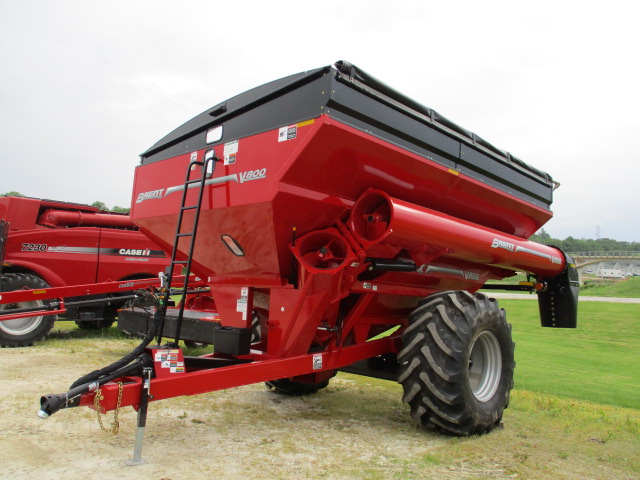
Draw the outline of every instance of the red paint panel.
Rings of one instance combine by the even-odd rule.
[[[426,159],[322,115],[314,123],[300,127],[296,138],[278,143],[278,129],[239,139],[235,163],[228,165],[218,162],[214,173],[204,193],[203,209],[194,259],[194,271],[203,276],[232,277],[254,276],[287,278],[290,273],[291,257],[288,249],[294,226],[298,235],[328,227],[369,187],[378,188],[397,198],[511,235],[526,237],[533,233],[551,217],[549,212],[459,174]],[[136,168],[132,215],[135,223],[152,239],[168,250],[172,243],[186,168],[193,155],[186,154]],[[245,251],[245,257],[235,257],[221,242],[220,235],[230,235]],[[197,188],[187,195],[187,206],[195,201]],[[224,145],[216,145],[215,150],[218,157],[223,158]],[[199,157],[204,155],[203,150],[193,153]],[[188,215],[185,225],[191,225]],[[180,249],[186,251],[186,241]]]

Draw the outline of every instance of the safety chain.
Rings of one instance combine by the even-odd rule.
[[[118,395],[116,407],[114,413],[114,418],[110,430],[104,427],[102,419],[102,415],[100,412],[100,401],[104,399],[99,388],[96,391],[94,399],[94,405],[97,415],[99,425],[102,431],[109,431],[115,435],[117,435],[119,430],[118,414],[121,403],[123,391],[123,382],[118,382]]]

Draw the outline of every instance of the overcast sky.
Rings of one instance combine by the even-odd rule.
[[[139,154],[176,127],[211,106],[255,86],[297,72],[348,60],[386,83],[536,167],[546,171],[562,184],[554,196],[554,217],[545,228],[554,237],[595,238],[598,226],[601,237],[640,242],[640,32],[636,2],[547,1],[339,1],[329,0],[292,2],[191,0],[29,1],[0,0],[0,192],[17,191],[30,196],[86,203],[103,200],[108,206],[130,206],[133,174]]]

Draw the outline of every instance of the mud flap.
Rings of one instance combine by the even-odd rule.
[[[578,304],[579,282],[578,272],[574,260],[567,254],[563,252],[566,260],[566,265],[563,271],[556,277],[543,279],[547,286],[546,290],[538,293],[538,299],[541,322],[541,327],[566,328],[576,328],[577,324],[577,310]]]

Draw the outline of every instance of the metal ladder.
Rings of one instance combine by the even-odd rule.
[[[185,268],[185,277],[183,281],[179,313],[176,324],[175,339],[175,347],[179,341],[188,284],[201,208],[203,194],[206,183],[209,163],[220,160],[214,155],[201,161],[196,158],[190,161],[186,174],[174,240],[171,262],[163,279],[160,303],[161,322],[157,338],[157,344],[161,346],[166,316],[167,307],[171,294],[171,285],[176,265]],[[133,458],[124,462],[128,466],[144,465],[148,462],[142,458],[142,450],[144,433],[146,426],[146,420],[152,372],[151,368],[145,367],[143,374],[143,384],[139,406]],[[187,260],[176,260],[180,239],[186,237],[191,237]],[[194,222],[190,231],[182,232],[182,227],[185,211],[195,210]],[[187,191],[192,188],[198,188],[197,203],[193,205],[186,205]],[[197,165],[201,167],[201,178],[190,179],[191,173]]]
[[[179,342],[188,284],[201,209],[202,199],[207,178],[208,167],[211,162],[220,160],[214,155],[201,161],[196,159],[191,160],[188,166],[184,183],[181,202],[174,240],[171,262],[166,271],[165,282],[161,298],[161,310],[162,318],[156,344],[161,345],[167,309],[171,293],[171,285],[176,266],[184,268],[185,277],[183,282],[179,312],[176,323],[175,344]],[[187,260],[176,260],[180,239],[190,237]],[[194,220],[191,230],[183,232],[182,228],[185,211],[195,210]],[[185,205],[188,191],[193,188],[197,188],[197,203],[192,205]],[[201,166],[201,178],[190,179],[192,171],[196,170],[195,166]]]

